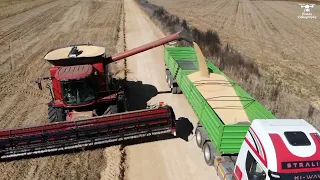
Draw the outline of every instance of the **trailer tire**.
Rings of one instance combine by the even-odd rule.
[[[177,94],[177,87],[173,87],[171,90],[172,94]]]
[[[206,133],[204,128],[200,126],[198,126],[195,131],[196,141],[197,145],[199,148],[203,148],[204,143],[207,139],[208,141],[208,137],[207,133]]]
[[[166,82],[170,81],[169,80],[170,74],[170,71],[167,69],[165,70],[165,74]]]
[[[179,86],[177,88],[177,94],[181,94],[182,92]]]
[[[203,147],[203,151],[205,162],[206,162],[208,166],[212,166],[214,165],[214,161],[216,154],[216,153],[211,141],[206,141]]]
[[[168,87],[172,90],[174,88],[173,83],[173,79],[171,75],[172,74],[169,74],[168,83]]]
[[[104,113],[104,115],[113,114],[114,114],[118,112],[118,108],[117,105],[110,105]]]

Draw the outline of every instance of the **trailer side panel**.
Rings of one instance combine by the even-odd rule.
[[[198,71],[198,63],[195,51],[192,47],[165,47],[165,62],[173,77],[177,82],[198,118],[201,124],[206,130],[217,151],[218,154],[237,154],[240,148],[250,124],[231,124],[226,125],[223,121],[209,104],[207,100],[202,95],[188,77],[188,75]],[[236,93],[240,99],[243,106],[249,119],[247,120],[250,122],[255,119],[273,119],[276,117],[251,96],[216,67],[211,62],[207,61],[207,65],[210,73],[216,73],[225,76],[233,86]]]

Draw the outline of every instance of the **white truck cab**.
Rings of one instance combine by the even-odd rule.
[[[302,119],[266,119],[268,120],[259,119],[253,121],[246,135],[237,158],[236,163],[234,168],[233,179],[242,180],[313,180],[320,179],[320,133],[311,125]]]

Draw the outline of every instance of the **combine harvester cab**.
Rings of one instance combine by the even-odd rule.
[[[0,131],[0,161],[24,158],[22,157],[44,155],[48,153],[57,153],[105,144],[118,141],[162,134],[167,134],[176,135],[174,110],[171,107],[162,103],[158,105],[141,110],[133,111],[127,111],[127,88],[125,82],[112,77],[108,70],[108,64],[136,54],[165,44],[172,41],[181,40],[193,42],[193,38],[185,31],[181,31],[150,43],[124,52],[114,56],[106,57],[104,47],[88,45],[78,45],[52,50],[44,58],[53,65],[50,69],[50,77],[40,78],[36,81],[40,89],[42,89],[42,80],[51,80],[51,85],[46,85],[50,91],[52,99],[48,104],[48,114],[51,124],[5,130]]]
[[[42,89],[41,79],[50,79],[52,86],[48,88],[52,97],[52,101],[48,103],[48,115],[51,122],[58,122],[68,120],[79,120],[85,118],[90,118],[94,116],[98,116],[123,112],[127,111],[126,93],[125,86],[125,82],[114,78],[108,70],[108,64],[105,63],[104,58],[105,49],[101,47],[89,45],[78,45],[57,49],[50,52],[44,58],[53,65],[50,69],[50,77],[46,78],[38,79],[39,88]]]

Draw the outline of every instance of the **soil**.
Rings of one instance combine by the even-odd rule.
[[[106,51],[112,54],[116,52],[116,45],[118,37],[118,31],[117,26],[120,22],[121,7],[122,1],[112,0],[74,1],[76,0],[66,1],[62,0],[52,1],[37,0],[30,2],[15,0],[17,1],[1,1],[0,8],[8,10],[0,13],[10,11],[5,17],[0,14],[0,120],[0,128],[9,128],[39,124],[48,123],[47,114],[47,107],[46,103],[50,101],[49,91],[45,88],[41,92],[33,81],[38,77],[48,76],[50,64],[43,59],[47,52],[51,49],[77,44],[90,43],[98,46],[102,46],[106,47]],[[100,179],[105,169],[116,172],[112,168],[119,158],[119,146],[105,150],[101,149],[97,150],[39,158],[0,163],[1,179]],[[108,174],[108,178],[101,179],[115,179]]]
[[[197,124],[198,120],[183,94],[171,94],[167,83],[165,79],[164,50],[162,46],[153,49],[131,57],[127,58],[128,72],[128,80],[133,81],[142,81],[142,85],[137,88],[132,96],[131,101],[133,106],[140,106],[144,103],[154,104],[162,101],[173,107],[177,119],[182,118],[176,126],[184,132],[177,132],[180,138],[172,139],[163,139],[156,141],[127,146],[124,148],[126,152],[124,179],[133,180],[169,180],[177,179],[181,180],[200,179],[218,179],[214,168],[207,166],[203,158],[203,154],[197,146],[192,134]],[[125,24],[126,43],[127,49],[133,48],[158,39],[165,35],[158,29],[133,0],[125,0]]]
[[[50,64],[46,62],[43,58],[49,50],[74,44],[87,43],[106,47],[106,51],[111,55],[124,49],[132,48],[152,41],[164,36],[164,35],[132,0],[124,0],[125,19],[121,16],[123,0],[77,0],[66,1],[62,0],[52,1],[35,1],[34,6],[22,6],[17,3],[22,1],[5,1],[5,6],[21,7],[10,13],[0,19],[0,124],[0,128],[11,128],[29,125],[47,123],[47,102],[51,100],[47,90],[40,91],[33,81],[38,77],[48,76]],[[162,46],[117,62],[110,65],[110,70],[120,77],[126,77],[132,82],[130,87],[133,91],[130,97],[130,104],[132,108],[143,108],[149,103],[157,103],[162,100],[172,106],[179,121],[177,125],[182,131],[177,132],[180,138],[172,139],[158,139],[154,141],[125,146],[113,146],[108,148],[75,153],[20,160],[0,163],[1,179],[102,179],[106,180],[123,179],[177,179],[181,180],[198,179],[218,179],[214,168],[206,165],[201,150],[197,147],[193,133],[198,120],[183,94],[176,95],[171,94],[165,79],[164,55]]]

